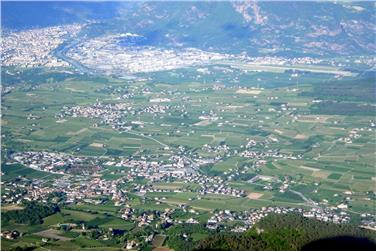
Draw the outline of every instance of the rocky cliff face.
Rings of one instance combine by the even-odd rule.
[[[153,2],[140,4],[130,11],[118,16],[119,20],[125,20],[125,25],[128,29],[130,24],[135,28],[133,32],[139,32],[154,39],[159,38],[151,42],[158,44],[167,44],[173,46],[191,46],[206,49],[223,50],[231,52],[240,52],[245,51],[249,54],[302,55],[327,56],[340,55],[351,55],[372,53],[376,48],[374,37],[376,29],[375,20],[375,4],[370,2],[351,3],[295,2],[272,2],[241,1],[237,2],[213,2],[157,3]]]

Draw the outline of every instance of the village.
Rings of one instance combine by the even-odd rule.
[[[127,195],[129,191],[119,190],[116,187],[124,180],[112,181],[104,181],[98,178],[88,179],[76,179],[76,181],[80,181],[81,187],[75,187],[67,177],[54,181],[54,188],[43,187],[43,182],[37,180],[19,179],[17,182],[3,183],[6,187],[4,195],[2,197],[2,203],[21,205],[21,201],[28,200],[42,201],[46,203],[52,193],[59,191],[61,193],[65,194],[64,205],[67,206],[79,203],[95,204],[99,205],[103,203],[99,198],[105,196],[110,198],[118,208],[119,217],[125,221],[131,221],[136,223],[138,227],[155,227],[157,232],[175,225],[184,224],[204,224],[208,231],[219,231],[226,228],[232,232],[240,233],[246,231],[254,226],[258,221],[271,214],[298,214],[304,217],[337,224],[345,224],[350,222],[350,217],[348,213],[338,208],[327,208],[315,207],[308,209],[275,206],[263,207],[258,209],[254,208],[241,212],[228,210],[215,210],[205,223],[197,220],[198,210],[182,203],[176,207],[168,208],[162,211],[158,210],[142,210],[133,208],[130,204],[131,201]],[[88,228],[85,224],[65,223],[54,226],[58,229],[63,228],[67,231],[96,231],[94,228]],[[132,249],[143,243],[151,242],[155,236],[155,233],[142,239],[128,240],[126,249]],[[151,192],[169,192],[165,189],[154,189],[150,186],[135,185],[133,191],[137,194]],[[108,228],[97,237],[107,239],[120,233],[124,233],[124,231]],[[364,214],[362,217],[362,227],[372,228],[376,224],[372,219],[371,215]],[[16,239],[23,234],[17,231],[2,231],[2,237],[8,239]],[[186,214],[186,218],[176,217],[176,212],[181,212]],[[154,198],[156,204],[162,203],[166,198]],[[188,238],[188,235],[181,234],[184,238]],[[49,242],[50,238],[45,238],[45,242]],[[220,178],[216,180],[220,183]]]
[[[127,219],[137,219],[140,225],[149,225],[154,218],[149,215],[143,214],[139,216],[133,215],[134,211],[129,205],[129,194],[135,194],[144,200],[148,198],[148,193],[168,193],[173,192],[178,193],[197,192],[196,200],[208,194],[216,194],[224,196],[245,197],[246,193],[240,190],[231,188],[220,176],[214,177],[206,176],[197,172],[192,166],[188,167],[190,163],[179,157],[175,157],[176,163],[168,165],[171,171],[167,172],[165,167],[157,162],[138,161],[134,160],[110,161],[96,161],[97,165],[112,165],[120,167],[127,167],[122,173],[124,177],[114,180],[105,180],[98,175],[101,169],[96,170],[91,176],[73,175],[54,171],[54,167],[70,164],[78,164],[90,160],[77,157],[69,157],[68,155],[39,152],[37,153],[27,152],[23,154],[17,154],[13,156],[14,160],[37,170],[64,175],[62,178],[56,179],[50,186],[42,180],[34,179],[35,180],[19,177],[17,181],[1,182],[5,188],[1,199],[3,203],[20,205],[25,201],[37,201],[46,202],[50,194],[56,192],[63,192],[66,197],[64,204],[68,205],[79,203],[86,203],[99,205],[105,202],[104,198],[108,198],[113,201],[115,206],[125,207],[120,218]],[[304,210],[300,208],[266,207],[259,209],[252,209],[248,212],[242,213],[226,210],[215,213],[208,221],[206,225],[208,229],[216,229],[225,222],[240,221],[245,225],[231,230],[236,232],[243,231],[249,228],[259,220],[271,213],[299,213],[306,217],[328,222],[339,223],[346,223],[350,221],[349,214],[341,210],[347,209],[346,202],[335,207],[331,207],[315,203],[311,210]],[[121,188],[124,182],[136,181],[137,177],[143,177],[151,181],[181,180],[189,184],[198,184],[201,188],[197,190],[188,189],[178,189],[154,188],[152,184],[148,185],[143,185],[135,183],[129,188]],[[271,181],[273,177],[257,175],[248,182],[254,183],[259,179]],[[150,198],[157,204],[168,202],[164,196]],[[181,222],[169,218],[164,214],[160,214],[161,220],[170,223],[177,223]],[[372,226],[376,223],[368,219],[367,224]],[[190,218],[186,223],[199,223]],[[283,189],[288,188],[288,183],[284,183]],[[352,200],[348,195],[345,200]],[[183,169],[191,169],[188,173]],[[182,204],[183,208],[187,207]]]

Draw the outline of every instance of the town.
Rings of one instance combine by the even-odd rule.
[[[65,68],[69,66],[68,63],[52,55],[52,51],[53,51],[66,40],[77,35],[83,25],[73,24],[71,25],[59,26],[29,30],[18,32],[12,32],[4,34],[2,41],[2,60],[1,62],[2,66],[15,66],[23,68],[46,67],[54,68],[56,67]]]

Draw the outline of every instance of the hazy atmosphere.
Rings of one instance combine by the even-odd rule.
[[[1,1],[1,250],[70,250],[149,250],[156,251],[231,250],[272,251],[325,250],[376,250],[376,231],[376,109],[375,57],[376,45],[376,2],[372,1],[246,1],[119,1],[115,2],[47,1],[40,2]]]

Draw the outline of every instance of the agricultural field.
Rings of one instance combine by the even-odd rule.
[[[336,85],[361,82],[367,88],[371,88],[367,79],[361,80],[344,72],[343,81],[334,80],[333,74],[340,69],[327,68],[307,69],[297,78],[289,80],[289,69],[258,66],[245,71],[245,80],[238,84],[206,80],[193,79],[194,69],[187,69],[184,76],[181,70],[177,71],[179,82],[163,80],[163,74],[150,74],[150,79],[128,80],[108,77],[104,80],[73,75],[65,78],[41,82],[30,87],[26,84],[16,85],[14,90],[3,97],[2,118],[3,147],[2,180],[2,193],[9,197],[12,193],[10,188],[16,180],[68,193],[59,199],[71,201],[62,207],[60,212],[45,217],[40,225],[31,228],[20,225],[4,227],[28,233],[16,241],[5,240],[2,245],[5,250],[17,246],[35,245],[56,250],[80,250],[88,247],[97,250],[116,250],[122,247],[122,242],[105,237],[107,232],[127,234],[134,237],[140,228],[138,223],[145,213],[170,212],[179,221],[193,220],[205,225],[214,213],[223,211],[244,212],[251,209],[260,210],[266,207],[299,208],[307,211],[317,207],[334,209],[339,205],[347,205],[342,210],[351,215],[355,222],[374,205],[375,124],[366,107],[376,104],[362,89],[351,100],[344,90],[340,95],[334,91]],[[167,248],[163,230],[147,243],[156,250]],[[51,160],[44,165],[34,153],[44,154],[44,159],[51,159],[54,153],[63,154],[55,162]],[[328,108],[326,102],[346,102],[342,110]],[[23,208],[10,203],[2,208],[3,213]],[[138,218],[123,219],[124,211],[129,207]],[[196,241],[208,237],[207,233],[201,232],[190,235]],[[329,81],[331,85],[318,88],[314,81]],[[31,154],[34,162],[19,159],[25,153]],[[245,66],[224,64],[220,67],[234,67],[240,72]],[[97,230],[101,238],[92,240]],[[57,164],[67,160],[71,161],[69,165]],[[74,189],[80,189],[81,193],[73,193]],[[26,195],[24,190],[20,188],[19,193]],[[163,224],[152,219],[153,224]],[[120,189],[113,193],[112,187]],[[349,87],[348,92],[357,91]],[[329,88],[325,93],[321,88]]]
[[[224,250],[283,251],[315,250],[316,243],[335,241],[335,249],[376,250],[376,110],[375,3],[371,1],[298,1],[245,1],[83,1],[65,2],[1,1],[1,23],[2,32],[0,141],[1,251],[115,251],[120,250],[163,251]]]
[[[30,89],[19,87],[3,98],[2,130],[4,135],[4,151],[43,151],[60,152],[80,156],[92,156],[105,159],[120,157],[154,156],[162,160],[167,158],[180,146],[185,148],[191,156],[199,155],[205,158],[222,157],[220,161],[209,167],[204,167],[202,172],[227,176],[233,175],[237,182],[247,184],[242,177],[252,174],[271,175],[281,180],[288,175],[301,186],[319,183],[317,190],[326,184],[333,183],[349,191],[364,193],[372,190],[374,151],[372,116],[354,114],[352,108],[332,115],[315,114],[316,104],[311,102],[316,98],[325,98],[309,85],[309,76],[303,76],[298,79],[302,84],[297,90],[295,85],[275,88],[257,88],[257,84],[251,80],[259,78],[257,73],[246,83],[248,90],[225,85],[216,90],[212,89],[212,84],[185,83],[181,85],[150,82],[127,82],[109,78],[105,86],[99,81],[85,81],[73,77],[54,83],[41,83]],[[137,111],[127,115],[124,122],[134,125],[131,130],[120,131],[110,127],[114,125],[100,125],[101,117],[91,118],[89,116],[57,117],[63,107],[76,106],[90,106],[99,101],[104,104],[123,104]],[[266,145],[287,155],[302,156],[298,160],[286,159],[266,158],[267,164],[261,168],[256,168],[254,159],[240,156],[231,152],[241,152],[250,139],[261,142],[261,146],[255,145],[254,150],[260,150]],[[9,169],[18,170],[3,178],[11,178],[17,175],[43,178],[42,174],[31,170],[27,174],[25,167],[5,165],[2,171],[6,173]],[[151,104],[150,100],[163,98],[169,101],[156,104],[166,106],[168,110],[162,113],[138,112]],[[118,169],[105,169],[100,172],[107,179],[116,179],[121,177]],[[122,88],[135,97],[122,100],[116,90]],[[205,144],[213,148],[223,145],[229,146],[229,151],[206,150]],[[355,130],[359,136],[350,143],[342,141]],[[363,101],[364,105],[373,105],[372,100]],[[287,74],[278,72],[281,77]],[[203,114],[208,118],[201,119]],[[352,80],[345,80],[346,84]],[[110,87],[110,91],[103,90]],[[338,190],[333,188],[333,193]]]

